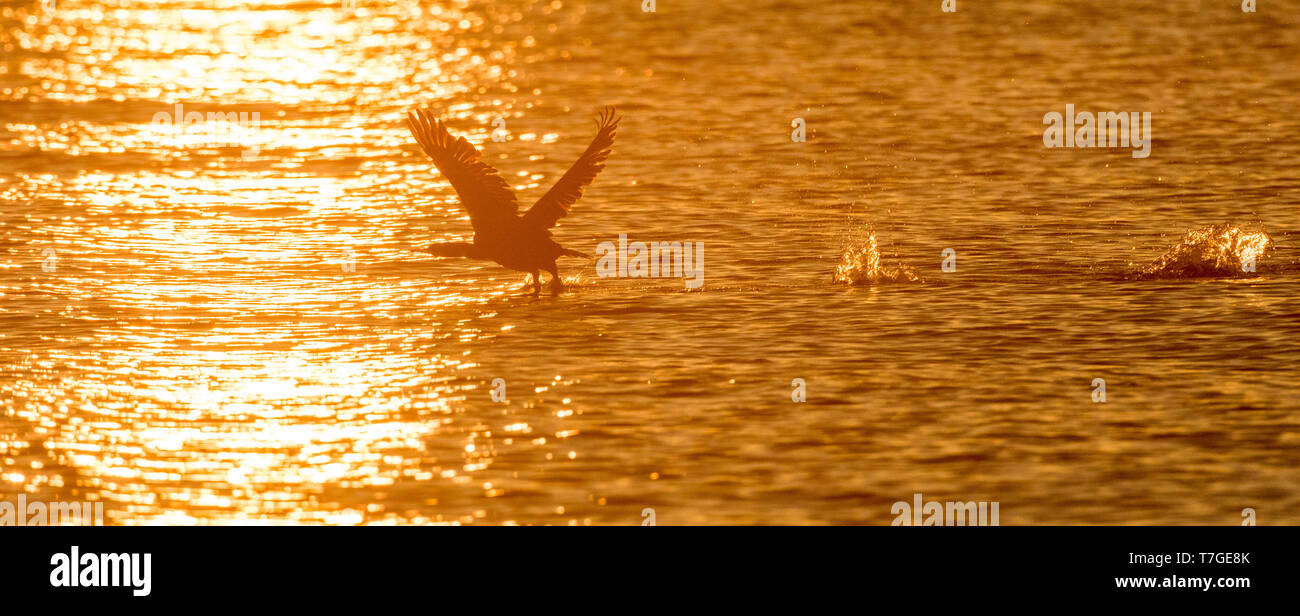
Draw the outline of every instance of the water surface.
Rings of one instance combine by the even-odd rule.
[[[639,524],[650,507],[659,523],[890,523],[890,505],[920,492],[933,500],[1000,501],[1001,524],[1238,524],[1249,506],[1263,524],[1300,522],[1300,267],[1297,263],[1300,3],[1270,2],[1248,16],[1228,1],[961,2],[958,14],[942,15],[938,2],[668,2],[645,14],[636,2],[240,2],[62,0],[53,14],[30,2],[0,4],[0,497],[105,501],[109,523]],[[610,164],[554,235],[564,245],[587,253],[624,232],[637,241],[701,241],[706,247],[704,289],[688,292],[681,280],[597,278],[593,260],[560,261],[572,289],[558,296],[520,293],[525,275],[481,262],[434,260],[411,249],[472,234],[467,216],[400,122],[406,110],[426,104],[479,146],[530,205],[588,145],[597,108],[616,103],[625,116]],[[1190,231],[1222,223],[1271,236],[1272,248],[1253,275],[1140,276]],[[1155,138],[1149,159],[1133,159],[1127,150],[1045,149],[1042,116],[1069,104],[1088,111],[1151,111]],[[150,122],[179,103],[187,110],[259,113],[260,125],[226,145],[173,139]],[[831,280],[844,252],[874,235],[879,267],[915,273],[842,284]],[[808,142],[791,142],[792,119],[807,121]],[[806,380],[807,402],[791,402],[793,379]],[[1093,402],[1095,378],[1106,379],[1107,402]],[[943,273],[941,251],[951,248],[958,269]],[[490,398],[496,378],[505,379],[507,402]],[[510,139],[490,139],[499,117]]]

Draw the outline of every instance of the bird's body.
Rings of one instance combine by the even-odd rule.
[[[551,273],[553,289],[562,289],[556,261],[560,256],[587,256],[582,253],[562,247],[551,238],[550,229],[565,215],[604,166],[615,136],[619,120],[611,107],[598,119],[598,134],[584,153],[555,185],[524,214],[519,216],[516,197],[497,170],[481,160],[482,154],[463,137],[453,138],[442,123],[425,110],[418,110],[408,116],[408,127],[440,172],[453,186],[470,216],[475,232],[473,243],[437,243],[423,250],[435,256],[491,260],[507,268],[532,274],[534,290],[540,290],[539,271]]]

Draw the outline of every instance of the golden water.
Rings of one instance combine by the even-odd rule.
[[[103,500],[110,523],[639,524],[650,507],[659,523],[890,523],[890,505],[920,492],[929,500],[1000,501],[1001,524],[1080,523],[1238,524],[1247,506],[1265,523],[1300,522],[1300,275],[1296,263],[1300,2],[1268,2],[1246,16],[1231,2],[964,2],[956,15],[941,15],[938,2],[667,2],[648,15],[635,2],[376,2],[59,0],[52,14],[35,2],[0,3],[0,499]],[[425,104],[478,145],[530,205],[587,146],[597,108],[617,103],[626,117],[608,167],[554,234],[563,245],[591,254],[602,240],[689,241],[707,243],[704,290],[687,292],[681,280],[597,278],[592,261],[560,261],[575,289],[559,296],[520,294],[525,276],[487,263],[431,259],[412,248],[471,236],[467,216],[400,123],[408,109]],[[1123,150],[1044,149],[1042,115],[1065,108],[1152,112],[1155,141],[1147,160]],[[151,122],[180,103],[186,111],[260,114],[261,124],[226,143],[167,133]],[[807,120],[808,142],[791,143],[792,119]],[[807,381],[807,402],[791,402],[793,378]],[[1107,380],[1107,402],[1093,403],[1093,379]],[[956,272],[939,269],[947,248],[956,252]],[[1242,256],[1259,256],[1257,272],[1239,272]],[[493,380],[504,379],[506,401],[492,400]],[[881,285],[906,270],[920,280]],[[499,118],[510,139],[490,139]]]

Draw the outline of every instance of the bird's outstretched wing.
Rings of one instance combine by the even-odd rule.
[[[453,137],[442,123],[426,110],[420,109],[408,114],[407,123],[412,134],[443,176],[450,182],[470,216],[476,235],[500,233],[510,228],[508,222],[518,216],[518,203],[514,194],[496,169],[481,160],[482,155],[465,137]]]
[[[524,223],[545,229],[553,227],[560,218],[564,217],[603,168],[611,150],[621,116],[615,117],[615,108],[611,106],[605,109],[597,121],[598,131],[596,136],[584,153],[544,196],[535,203],[523,217]]]

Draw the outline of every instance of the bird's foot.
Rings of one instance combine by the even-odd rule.
[[[533,294],[538,294],[540,287],[540,279],[533,275],[526,276],[524,284],[519,289],[520,292],[529,292]]]
[[[560,294],[566,290],[566,286],[559,277],[553,277],[550,284],[551,294]]]

